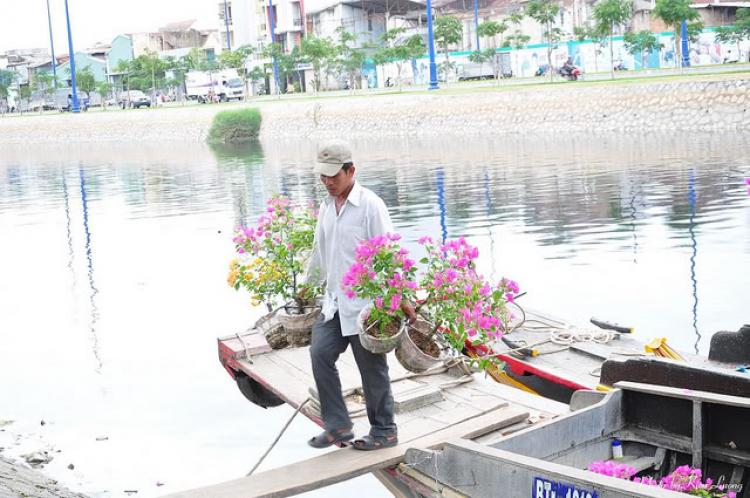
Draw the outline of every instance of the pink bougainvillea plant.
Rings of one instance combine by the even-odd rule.
[[[313,247],[314,234],[317,221],[317,212],[312,203],[305,206],[293,206],[289,198],[282,196],[275,196],[267,201],[266,214],[260,217],[255,227],[236,227],[234,241],[238,256],[230,263],[229,285],[237,289],[244,287],[251,293],[254,306],[264,302],[270,309],[281,301],[293,300],[301,307],[309,304],[321,292],[320,288],[300,283],[300,277],[304,272]]]
[[[349,298],[357,297],[371,300],[373,304],[367,319],[368,325],[376,325],[382,333],[392,323],[399,323],[405,318],[401,303],[414,300],[417,288],[415,262],[408,257],[409,251],[399,245],[400,234],[388,234],[364,240],[356,247],[356,260],[344,277],[341,285]]]
[[[518,286],[515,282],[504,278],[498,285],[494,285],[475,271],[475,264],[479,254],[478,248],[470,245],[463,237],[440,244],[435,243],[431,237],[423,237],[418,241],[426,248],[427,256],[420,261],[426,266],[419,287],[427,292],[427,296],[420,308],[426,308],[435,326],[434,332],[439,329],[443,330],[445,340],[459,353],[464,349],[467,339],[473,345],[485,345],[502,336],[513,316],[506,307],[507,302],[512,302],[519,291]],[[492,363],[500,363],[494,357],[488,356],[475,360],[481,369]]]
[[[701,469],[692,468],[688,465],[680,466],[671,473],[657,481],[649,477],[633,477],[636,473],[636,469],[625,464],[617,464],[612,461],[600,461],[591,463],[588,470],[604,475],[628,480],[632,478],[633,482],[654,486],[673,491],[681,492],[706,498],[736,498],[737,492],[727,490],[723,484],[715,485],[710,477],[703,482]]]

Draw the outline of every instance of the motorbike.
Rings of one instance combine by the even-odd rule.
[[[567,67],[563,66],[558,71],[561,76],[568,81],[577,81],[579,76],[581,75],[581,70],[577,67]]]

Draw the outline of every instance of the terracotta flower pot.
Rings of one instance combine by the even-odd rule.
[[[401,338],[395,352],[396,357],[401,365],[406,369],[412,372],[420,373],[443,361],[444,357],[443,353],[435,341],[427,337],[434,325],[428,321],[418,318],[417,322],[409,326]],[[423,351],[412,339],[412,334],[421,335],[424,342],[430,343],[434,344],[434,351],[438,351],[438,356],[433,356]]]
[[[290,304],[279,309],[277,313],[279,320],[283,327],[285,332],[288,345],[292,347],[300,347],[309,346],[311,342],[312,328],[319,316],[321,311],[321,306],[301,307]]]
[[[375,354],[386,354],[395,349],[406,329],[404,321],[399,324],[398,332],[394,335],[388,336],[380,333],[377,324],[369,326],[365,324],[366,317],[371,309],[371,305],[367,305],[360,313],[357,322],[357,331],[359,334],[360,342],[365,349]],[[376,335],[371,335],[372,331]]]

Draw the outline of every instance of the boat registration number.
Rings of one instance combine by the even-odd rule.
[[[581,489],[569,484],[553,481],[535,476],[532,489],[532,498],[598,498],[598,492]]]

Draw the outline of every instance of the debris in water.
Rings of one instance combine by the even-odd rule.
[[[53,456],[49,455],[47,451],[37,451],[21,455],[21,456],[27,463],[33,467],[49,463],[53,460]]]

